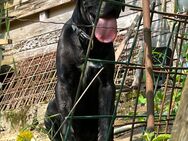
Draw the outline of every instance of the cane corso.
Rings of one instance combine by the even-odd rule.
[[[49,102],[46,113],[45,125],[50,137],[54,141],[60,141],[64,140],[71,141],[104,141],[107,139],[107,135],[110,135],[108,141],[113,141],[113,130],[108,130],[112,119],[107,116],[113,115],[115,92],[115,86],[113,81],[114,69],[114,64],[105,64],[97,62],[87,61],[85,72],[82,67],[85,61],[85,58],[95,19],[97,28],[96,29],[91,44],[92,46],[89,54],[89,58],[96,59],[110,60],[113,61],[115,57],[114,53],[113,42],[117,33],[117,24],[116,19],[118,18],[121,11],[124,7],[119,4],[113,4],[109,2],[102,2],[98,20],[96,20],[97,14],[99,7],[100,0],[77,0],[75,9],[74,10],[72,16],[64,26],[58,43],[56,59],[57,77],[57,83],[55,91],[55,99]],[[72,108],[73,107],[81,74],[84,71],[81,83],[81,88],[79,92],[79,97],[100,69],[100,68],[104,68],[102,72],[97,77],[79,102],[75,109],[71,120],[66,118]],[[82,116],[97,117],[97,118],[77,118]],[[96,116],[103,115],[107,117],[99,118]],[[116,0],[120,2],[125,0]]]

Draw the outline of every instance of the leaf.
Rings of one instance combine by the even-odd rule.
[[[143,136],[144,141],[152,141],[152,139],[153,139],[155,135],[154,132],[145,132]]]
[[[163,134],[159,135],[152,140],[153,141],[166,141],[171,138],[171,135],[169,134]]]
[[[142,95],[140,95],[138,99],[138,103],[141,104],[146,104],[146,98]]]
[[[157,97],[161,100],[163,99],[164,93],[162,91],[158,91],[157,93]]]

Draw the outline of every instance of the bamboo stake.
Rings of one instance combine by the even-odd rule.
[[[147,112],[148,116],[147,123],[147,130],[150,131],[154,131],[154,103],[153,86],[153,77],[152,79],[153,71],[152,57],[151,40],[151,30],[150,13],[150,1],[148,0],[142,0],[143,14],[144,32],[144,47],[145,59],[145,63],[146,81],[146,88],[147,106]]]

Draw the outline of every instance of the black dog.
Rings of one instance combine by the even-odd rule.
[[[55,94],[55,99],[49,103],[46,114],[45,124],[51,140],[58,141],[64,140],[73,141],[105,141],[107,137],[108,131],[110,131],[109,141],[113,141],[113,129],[109,130],[109,127],[111,120],[110,118],[99,118],[81,119],[65,120],[71,109],[74,103],[80,77],[82,71],[82,67],[87,50],[90,36],[92,31],[92,26],[96,17],[100,0],[78,0],[72,16],[68,22],[64,25],[60,39],[58,44],[56,60],[57,74],[57,82]],[[74,116],[83,116],[106,115],[112,115],[114,109],[115,87],[113,80],[114,70],[114,64],[106,64],[90,62],[88,60],[79,95],[81,94],[99,70],[102,66],[104,69],[102,71],[89,88],[84,96],[74,110]],[[92,48],[89,54],[89,58],[95,59],[114,60],[115,56],[114,55],[113,41],[116,35],[117,29],[116,19],[117,19],[123,6],[110,3],[111,2],[103,2],[101,8],[97,26],[92,43]]]

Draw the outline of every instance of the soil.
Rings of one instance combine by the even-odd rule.
[[[24,129],[20,127],[23,125],[21,125],[24,120],[24,118],[26,122],[24,128],[28,128],[28,130],[33,123],[33,121],[37,120],[38,124],[36,127],[37,131],[32,131],[34,138],[32,141],[50,141],[47,136],[47,135],[42,132],[41,131],[44,130],[43,124],[44,125],[43,121],[44,117],[44,114],[46,110],[47,104],[45,103],[37,105],[28,108],[26,111],[26,113],[27,113],[25,117],[22,116],[22,119],[15,119],[13,118],[20,117],[19,113],[24,113],[23,109],[19,110],[11,111],[10,113],[6,112],[7,113],[1,113],[0,120],[0,141],[16,141],[16,139],[19,133],[19,129]],[[129,141],[130,139],[130,133],[123,132],[123,133],[116,135],[115,134],[114,141]],[[124,124],[125,122],[125,120],[118,119],[115,123],[115,126],[120,126]],[[134,140],[137,141],[139,141],[138,137],[142,136],[139,134],[138,134],[134,136]],[[124,105],[119,106],[122,107],[120,106],[124,107]],[[13,121],[17,123],[16,124],[14,123],[13,122]],[[9,115],[13,115],[12,117]],[[124,103],[123,101],[122,105]],[[139,133],[141,133],[140,130]]]

